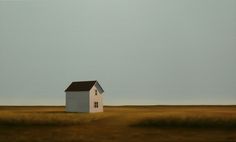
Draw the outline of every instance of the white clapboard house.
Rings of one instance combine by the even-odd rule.
[[[102,100],[104,90],[102,88],[99,84],[98,81],[81,81],[77,82],[72,82],[69,86],[65,91],[66,95],[66,111],[69,112],[103,112],[103,98]]]

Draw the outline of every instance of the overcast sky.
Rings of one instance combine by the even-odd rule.
[[[104,102],[107,105],[140,104],[236,104],[236,0],[230,0],[68,0],[64,1],[56,0],[0,0],[0,105],[64,105],[65,99],[64,89],[73,81],[88,80],[98,80],[105,91]]]

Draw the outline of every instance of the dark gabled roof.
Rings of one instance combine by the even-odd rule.
[[[70,91],[88,91],[97,83],[102,91],[103,93],[103,90],[97,81],[96,80],[94,81],[86,81],[72,82],[69,86],[65,91],[65,92]]]
[[[88,91],[95,85],[96,81],[81,81],[79,82],[72,82],[69,86],[65,91]]]

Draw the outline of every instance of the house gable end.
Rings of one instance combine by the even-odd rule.
[[[100,94],[101,94],[105,91],[103,89],[97,81],[94,86],[95,86]]]

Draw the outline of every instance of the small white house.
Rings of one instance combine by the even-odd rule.
[[[65,91],[66,95],[66,112],[103,112],[103,98],[102,100],[104,90],[102,88],[99,84],[98,81],[81,81],[79,82],[72,82],[69,86]]]

